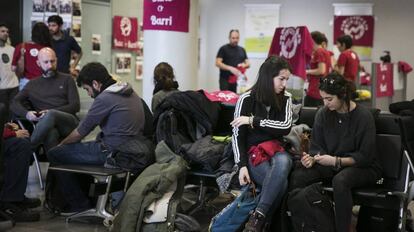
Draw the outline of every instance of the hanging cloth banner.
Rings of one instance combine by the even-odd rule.
[[[113,21],[113,48],[117,48],[134,50],[138,50],[138,22],[137,18],[117,16],[114,16]]]
[[[268,55],[275,55],[283,57],[287,59],[292,68],[292,74],[301,77],[302,79],[306,79],[306,67],[310,62],[311,57],[313,49],[313,41],[309,32],[306,26],[300,26],[298,27],[282,27],[276,28]]]
[[[338,37],[345,34],[350,35],[353,39],[353,46],[362,46],[373,47],[374,22],[374,16],[334,16],[334,41],[336,41]]]
[[[189,22],[190,0],[144,0],[144,11],[143,26],[144,30],[162,30],[173,31],[188,32],[189,28]]]
[[[384,64],[380,63],[376,64],[375,63],[376,77],[376,96],[379,97],[393,96],[394,95],[393,76],[393,64],[389,63]]]

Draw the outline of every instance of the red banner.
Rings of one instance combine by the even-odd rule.
[[[374,16],[334,16],[334,42],[340,36],[345,34],[350,35],[353,39],[353,45],[360,46],[364,46],[373,47],[374,21]]]
[[[143,26],[144,30],[162,30],[173,31],[188,32],[189,28],[189,22],[190,0],[144,0],[144,13]]]
[[[385,64],[375,64],[376,74],[376,97],[393,96],[394,92],[393,81],[393,64],[389,63]]]
[[[134,50],[138,50],[138,22],[137,18],[124,17],[120,16],[114,16],[113,23],[113,46],[114,48],[118,48]]]

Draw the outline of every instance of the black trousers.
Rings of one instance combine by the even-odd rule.
[[[231,92],[237,93],[237,83],[229,83],[227,79],[228,78],[223,78],[221,76],[219,81],[220,89],[221,91],[226,90],[233,91]]]
[[[3,169],[3,184],[1,188],[0,195],[0,201],[7,202],[16,202],[23,201],[26,189],[29,169],[32,152],[31,149],[31,145],[29,140],[25,138],[19,138],[13,137],[4,140],[4,144]]]
[[[320,164],[316,164],[311,168],[306,168],[301,165],[294,170],[290,177],[289,186],[289,190],[292,190],[296,188],[303,188],[313,183],[321,181],[328,184],[332,184],[333,190],[333,194],[335,205],[335,212],[336,232],[349,232],[351,224],[353,202],[352,195],[352,189],[365,186],[374,185],[381,175],[375,169],[369,168],[348,167],[344,168],[338,172],[329,167],[318,165]]]
[[[11,116],[10,110],[10,106],[13,99],[17,94],[18,92],[18,87],[14,87],[16,88],[4,89],[0,89],[0,103],[2,103],[5,105],[6,109],[7,120],[10,120],[12,115]]]

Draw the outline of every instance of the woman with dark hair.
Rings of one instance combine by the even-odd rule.
[[[352,99],[355,89],[353,84],[338,73],[334,72],[322,79],[319,87],[321,96],[325,106],[317,112],[312,131],[310,153],[304,153],[301,159],[301,166],[297,167],[291,175],[289,183],[290,185],[289,189],[302,188],[314,183],[322,181],[332,184],[334,193],[336,230],[338,232],[349,232],[351,228],[351,220],[353,203],[351,189],[358,187],[367,186],[375,183],[381,177],[381,168],[377,160],[375,150],[375,135],[376,131],[374,119],[372,113],[367,109],[362,106],[356,104]]]
[[[31,36],[31,41],[22,43],[17,45],[14,52],[13,56],[12,65],[12,69],[20,78],[19,88],[21,91],[28,81],[36,78],[41,76],[42,72],[41,68],[37,65],[37,57],[38,53],[42,48],[47,47],[51,47],[51,38],[48,27],[42,22],[38,22],[33,25]]]
[[[272,214],[272,209],[276,209],[280,203],[284,194],[287,189],[287,181],[288,175],[291,169],[292,161],[290,156],[281,146],[282,136],[287,135],[290,131],[292,123],[292,105],[291,94],[285,91],[287,81],[291,75],[289,63],[284,59],[276,56],[270,56],[260,67],[257,81],[251,89],[251,90],[241,95],[237,102],[233,120],[231,124],[233,128],[233,134],[232,143],[235,161],[240,169],[239,172],[239,181],[242,186],[253,182],[261,188],[261,196],[257,206],[246,225],[244,231],[262,231],[265,226],[265,223],[270,221]],[[266,149],[266,155],[257,153],[259,147]]]
[[[157,107],[162,101],[165,98],[171,94],[178,91],[179,86],[177,81],[175,81],[174,71],[171,65],[165,62],[161,62],[155,67],[154,72],[154,83],[155,87],[154,88],[152,102],[151,106],[153,113]]]

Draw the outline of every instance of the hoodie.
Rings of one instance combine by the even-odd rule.
[[[97,137],[97,140],[102,142],[108,149],[113,150],[117,148],[121,144],[137,136],[143,135],[143,130],[145,123],[145,119],[143,107],[141,99],[133,90],[131,86],[127,83],[119,82],[109,86],[96,97],[85,118],[80,123],[77,129],[81,136],[87,136],[98,124],[101,130]]]

